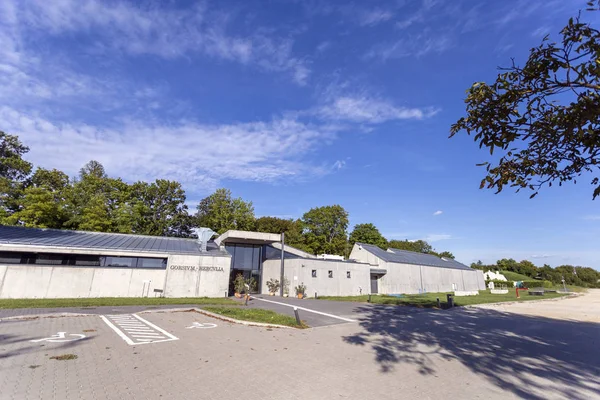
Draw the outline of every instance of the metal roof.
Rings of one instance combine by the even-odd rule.
[[[445,268],[469,270],[472,271],[473,269],[459,262],[449,258],[441,258],[437,256],[429,254],[408,251],[390,248],[386,251],[374,245],[360,244],[363,248],[384,261],[394,263],[398,263],[419,265]]]
[[[0,246],[3,244],[45,246],[56,248],[65,248],[96,249],[104,251],[111,251],[152,252],[174,254],[208,254],[201,252],[199,243],[194,239],[150,236],[127,234],[92,232],[18,227],[0,225]],[[207,252],[215,255],[219,253],[225,255],[214,242],[208,242]]]

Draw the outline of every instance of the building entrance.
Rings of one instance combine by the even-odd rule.
[[[234,282],[238,275],[242,275],[245,281],[250,287],[250,293],[259,293],[261,285],[262,249],[263,246],[259,245],[235,244],[226,244],[226,250],[232,255],[231,266],[231,271],[229,283],[229,295],[233,295],[235,291]]]

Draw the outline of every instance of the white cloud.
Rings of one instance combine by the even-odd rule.
[[[595,221],[600,220],[600,215],[586,215],[588,216],[584,216],[583,219],[586,220]]]
[[[372,10],[363,10],[358,13],[358,17],[359,25],[364,26],[374,26],[380,23],[387,21],[393,17],[393,13],[390,11],[377,8]]]
[[[375,45],[364,55],[368,59],[380,59],[382,62],[391,59],[409,57],[421,57],[432,53],[439,54],[443,53],[454,46],[454,40],[445,32],[435,33],[425,32],[415,35],[407,35],[395,41]]]
[[[396,106],[387,100],[367,95],[342,95],[333,98],[325,104],[317,109],[316,113],[319,117],[329,120],[376,124],[394,120],[404,120],[409,119],[422,120],[434,116],[439,110],[432,108],[413,108]]]
[[[535,254],[530,256],[532,257],[530,258],[538,259],[542,259],[554,257],[552,255],[548,254]]]
[[[126,121],[118,128],[104,128],[83,124],[54,123],[36,115],[29,115],[7,107],[0,107],[0,120],[4,122],[3,129],[19,136],[32,150],[27,157],[37,165],[48,168],[58,168],[71,175],[76,174],[83,164],[93,158],[104,164],[108,172],[130,181],[162,178],[178,180],[190,189],[214,188],[223,179],[272,182],[282,179],[300,179],[326,173],[325,169],[302,162],[302,157],[316,146],[332,139],[332,133],[320,128],[289,119],[274,119],[268,122],[237,123],[217,125],[205,125],[192,122],[184,122],[177,124],[156,124],[141,120]]]
[[[341,160],[337,160],[332,166],[332,169],[335,170],[340,170],[346,167],[346,161]]]
[[[14,0],[7,0],[0,9],[6,15],[0,19],[4,26],[0,30],[0,44],[3,48],[2,52],[14,59],[19,57],[21,49],[17,48],[24,42],[19,37],[25,33],[41,36],[59,36],[67,34],[76,34],[84,41],[93,35],[101,38],[92,40],[94,45],[86,47],[85,51],[121,52],[133,55],[151,55],[168,59],[189,57],[198,54],[257,67],[266,71],[287,72],[297,84],[305,84],[310,72],[306,62],[292,55],[293,42],[290,38],[271,37],[257,31],[235,35],[228,33],[227,28],[234,25],[226,14],[214,11],[199,3],[190,9],[185,10],[172,8],[139,6],[126,2],[108,2],[96,0],[70,0],[30,2],[25,3]]]
[[[434,242],[444,240],[448,240],[452,239],[452,236],[448,234],[428,234],[423,240],[427,241],[428,242]]]
[[[436,210],[433,214],[433,216],[438,216],[444,213],[442,212],[444,211],[439,210],[437,212]]]

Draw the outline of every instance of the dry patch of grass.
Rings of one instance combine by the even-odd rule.
[[[73,360],[78,358],[78,356],[74,354],[64,354],[62,355],[49,357],[52,359],[62,361],[69,360]]]

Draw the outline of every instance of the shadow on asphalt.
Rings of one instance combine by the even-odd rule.
[[[542,391],[547,390],[542,382],[532,379],[531,375],[547,379],[560,387],[560,394],[566,398],[586,398],[585,394],[579,392],[581,388],[600,396],[600,342],[600,324],[564,321],[540,317],[524,316],[483,309],[407,313],[401,308],[362,307],[358,319],[363,331],[343,338],[349,344],[360,346],[370,346],[374,352],[376,360],[382,372],[391,372],[395,365],[404,363],[416,365],[422,375],[432,375],[436,372],[429,358],[434,354],[449,360],[457,360],[474,372],[483,375],[503,390],[507,390],[522,398],[542,400],[544,397],[531,392],[532,388]],[[557,389],[552,388],[553,395]]]

